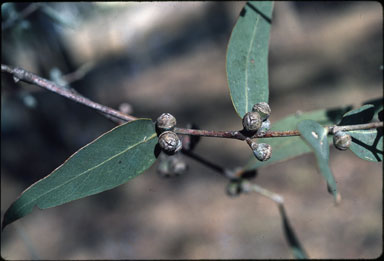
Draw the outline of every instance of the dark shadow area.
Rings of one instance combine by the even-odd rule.
[[[330,109],[329,108],[326,112],[327,117],[333,122],[336,123],[340,122],[340,121],[345,113],[349,111],[353,108],[352,106],[348,106],[344,108]]]
[[[357,113],[352,114],[344,117],[343,118],[339,124],[340,126],[344,125],[348,125],[363,124],[371,122],[375,112],[375,108],[374,107],[370,107],[370,108],[364,110]]]
[[[382,161],[378,154],[384,155],[383,154],[383,150],[381,150],[381,151],[377,149],[377,145],[379,141],[383,136],[383,130],[382,128],[378,128],[377,131],[377,135],[372,145],[369,145],[359,140],[352,136],[352,142],[368,150],[373,154],[377,161]],[[383,157],[382,155],[381,157]]]
[[[251,3],[249,2],[247,2],[246,5],[247,6],[261,16],[267,23],[272,24],[272,20],[271,18],[267,16],[263,13]],[[245,14],[244,12],[243,14],[243,10],[240,14],[242,16],[246,15]]]

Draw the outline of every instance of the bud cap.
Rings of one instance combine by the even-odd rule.
[[[263,121],[267,120],[269,117],[271,113],[271,110],[269,104],[265,102],[261,102],[256,104],[255,104],[252,109],[253,112],[258,112],[260,115]]]
[[[161,133],[159,137],[159,144],[163,151],[169,154],[173,154],[181,150],[182,146],[181,140],[179,138],[176,133],[175,133],[171,131],[166,131],[162,133]]]
[[[270,145],[265,143],[261,143],[259,144],[252,144],[252,146],[253,152],[256,158],[261,161],[265,161],[269,159],[270,158],[272,153],[272,149]]]
[[[350,135],[342,131],[338,131],[334,134],[333,138],[333,142],[335,147],[340,150],[347,150],[350,146],[352,142],[352,139]]]
[[[176,118],[172,115],[169,113],[163,113],[157,118],[156,123],[156,127],[160,130],[172,130],[176,125]]]
[[[263,137],[270,129],[270,120],[268,119],[264,121],[263,121],[261,126],[258,130],[256,134],[257,137]]]
[[[262,120],[260,114],[257,112],[249,112],[245,114],[242,121],[243,126],[246,131],[256,131],[260,128],[262,124]]]

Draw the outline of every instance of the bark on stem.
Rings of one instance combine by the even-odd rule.
[[[35,74],[25,70],[21,68],[12,68],[9,66],[1,64],[1,68],[2,72],[6,72],[12,74],[16,82],[20,80],[28,83],[33,84],[58,94],[74,101],[80,103],[103,113],[128,122],[138,118],[128,115],[124,114],[118,111],[106,106],[102,105],[91,100],[75,92],[60,86],[50,81],[40,77]]]
[[[62,87],[33,73],[17,67],[13,68],[7,65],[1,64],[1,72],[6,72],[13,75],[13,77],[16,82],[20,80],[43,88],[56,93],[67,98],[101,112],[109,118],[113,117],[119,119],[119,123],[132,121],[137,119],[136,117],[122,113],[121,112],[95,102],[81,95],[73,90]],[[249,137],[242,131],[214,131],[190,129],[179,128],[175,128],[175,133],[183,135],[187,135],[209,137],[228,138],[242,140],[257,138],[287,137],[294,136],[300,136],[300,132],[296,130],[288,131],[269,131],[262,137],[257,137],[256,135]],[[383,122],[371,122],[373,123],[343,126],[327,126],[330,135],[340,131],[346,131],[379,128],[383,128]]]

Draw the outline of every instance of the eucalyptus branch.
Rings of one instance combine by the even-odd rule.
[[[127,122],[137,119],[138,118],[128,115],[124,114],[118,111],[106,106],[102,105],[91,100],[70,89],[62,87],[56,84],[33,73],[17,67],[13,68],[9,66],[1,64],[1,71],[8,73],[13,75],[15,82],[21,81],[35,85],[56,93],[69,99],[79,103],[87,106],[102,113]]]
[[[126,122],[138,119],[136,117],[122,113],[119,111],[95,102],[83,96],[74,90],[62,87],[33,73],[17,67],[13,68],[7,65],[1,64],[1,71],[11,74],[16,82],[21,81],[35,85],[56,93],[67,98],[103,113],[107,117],[114,120],[120,124]],[[226,138],[244,140],[258,138],[288,137],[295,136],[300,136],[300,132],[296,130],[286,131],[268,131],[264,136],[260,137],[255,134],[251,137],[247,136],[245,132],[241,130],[237,131],[215,131],[191,129],[179,128],[175,128],[174,132],[178,134],[185,135],[208,137]],[[333,134],[340,130],[345,131],[370,129],[383,127],[383,122],[370,122],[372,123],[354,125],[340,126],[327,126],[324,128],[328,128],[328,134]]]
[[[242,131],[212,131],[192,129],[175,128],[175,133],[185,135],[199,136],[208,137],[229,138],[241,140],[245,140],[257,138],[264,138],[283,137],[300,136],[300,132],[298,130],[286,131],[268,131],[265,135],[261,137],[256,135],[249,137],[242,133]],[[368,129],[383,128],[383,122],[372,122],[370,123],[353,125],[339,126],[325,126],[325,128],[328,128],[328,134],[333,134],[338,131],[342,131],[363,130]]]
[[[383,127],[383,123],[382,121],[380,122],[373,122],[365,124],[361,124],[342,126],[332,126],[328,127],[328,129],[329,133],[334,134],[339,131],[345,131],[362,130],[378,128],[382,128]]]

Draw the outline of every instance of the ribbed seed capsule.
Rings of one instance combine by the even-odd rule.
[[[166,131],[162,133],[161,133],[159,137],[159,141],[158,142],[161,148],[165,153],[169,154],[173,154],[177,152],[182,148],[182,144],[181,141],[177,135],[177,134],[171,131]]]
[[[261,137],[265,135],[270,129],[270,120],[268,119],[264,121],[263,121],[261,126],[258,130],[256,134],[257,137]]]
[[[260,115],[262,119],[262,121],[264,121],[268,119],[271,113],[271,110],[269,104],[265,102],[262,102],[255,104],[252,109],[253,112],[258,112]]]
[[[333,142],[335,147],[340,150],[347,150],[350,146],[352,142],[352,139],[350,135],[342,131],[338,131],[334,134],[333,138]]]
[[[159,131],[164,131],[173,130],[176,125],[176,118],[172,115],[169,113],[163,113],[157,118],[156,122],[156,126]]]
[[[245,114],[242,121],[243,126],[246,131],[256,131],[260,128],[262,124],[262,120],[260,114],[257,112],[249,112]]]
[[[272,153],[272,149],[270,145],[265,143],[257,143],[253,142],[251,145],[251,147],[256,158],[261,161],[265,161],[269,159],[270,158]]]

